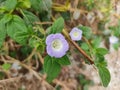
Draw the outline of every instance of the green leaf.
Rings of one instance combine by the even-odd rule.
[[[90,49],[89,48],[88,44],[83,42],[81,45],[81,48],[86,51]]]
[[[84,26],[79,26],[77,27],[83,31],[83,36],[84,36],[88,39],[90,39],[92,35],[92,31],[90,27]]]
[[[25,24],[23,20],[18,16],[17,15],[13,15],[13,17],[11,21],[7,23],[7,34],[14,40],[19,43],[24,45],[25,44],[27,43],[28,33],[28,29]]]
[[[53,34],[57,33],[61,33],[64,27],[64,19],[61,17],[57,19],[53,24],[51,28],[51,33],[55,33]]]
[[[101,41],[101,37],[94,37],[94,38],[91,43],[93,44],[91,45],[95,48],[99,47]]]
[[[104,56],[97,54],[96,55],[96,60],[95,58],[94,62],[96,66],[101,66],[106,67],[107,65],[107,63],[104,57]]]
[[[0,21],[0,35],[1,33],[0,38],[0,47],[1,47],[3,43],[6,36],[6,29],[5,24],[11,20],[12,19],[12,15],[8,14],[4,15],[4,16]]]
[[[30,0],[32,8],[38,11],[39,11],[40,5],[39,5],[41,1],[42,0]]]
[[[57,63],[59,63],[61,65],[70,65],[71,64],[68,57],[66,55],[61,58],[57,58],[55,59]]]
[[[35,22],[39,21],[39,18],[37,16],[30,12],[26,10],[23,10],[24,16],[24,20],[29,26],[29,24],[33,24]]]
[[[18,5],[21,9],[22,8],[26,9],[31,7],[31,3],[30,0],[18,0]]]
[[[30,0],[32,5],[32,8],[35,9],[35,10],[40,12],[40,13],[44,11],[45,11],[49,12],[52,6],[52,0]]]
[[[53,60],[53,58],[49,56],[46,56],[44,59],[44,70],[47,75],[47,81],[50,82],[55,78],[57,77],[60,72],[61,68],[60,64],[59,64]]]
[[[65,20],[70,20],[71,19],[71,15],[69,11],[65,12],[67,11],[59,13],[61,14],[61,15],[64,19]]]
[[[3,18],[1,19],[2,23],[6,24],[8,22],[12,19],[12,15],[10,14],[5,14]]]
[[[0,22],[0,35],[1,33],[0,38],[0,47],[1,47],[3,43],[6,36],[5,24],[1,21]]]
[[[11,68],[11,64],[7,63],[6,63],[2,65],[2,68],[5,70],[9,70]]]
[[[8,10],[14,10],[17,4],[17,0],[6,0],[5,4],[5,8]]]
[[[97,54],[104,55],[108,53],[108,50],[104,48],[97,48],[96,51]]]
[[[99,75],[101,79],[102,83],[104,87],[107,87],[109,83],[111,78],[109,70],[105,67],[99,66],[98,69]]]

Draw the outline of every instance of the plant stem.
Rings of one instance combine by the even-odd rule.
[[[83,48],[80,48],[76,42],[72,40],[71,39],[69,36],[68,32],[67,32],[64,28],[62,32],[66,37],[78,50],[81,54],[85,56],[90,63],[90,64],[94,64],[93,60],[88,56],[84,50],[81,49]]]

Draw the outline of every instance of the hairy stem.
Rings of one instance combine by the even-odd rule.
[[[85,56],[90,63],[90,64],[94,64],[93,59],[92,61],[91,56],[90,58],[83,49],[82,51],[82,47],[81,49],[76,42],[72,40],[71,39],[69,36],[68,32],[67,32],[64,28],[62,32],[66,37],[78,50],[81,54]]]

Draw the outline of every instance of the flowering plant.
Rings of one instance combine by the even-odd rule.
[[[80,25],[76,26],[74,25],[69,28],[66,26],[70,24],[66,20],[69,19],[70,14],[71,10],[65,17],[64,15],[68,10],[70,6],[70,4],[69,0],[66,0],[66,4],[63,8],[63,5],[56,4],[52,4],[52,0],[1,0],[0,3],[0,57],[0,66],[2,73],[6,74],[8,70],[16,68],[17,71],[23,67],[29,71],[29,72],[34,74],[41,82],[42,80],[38,71],[42,71],[43,69],[44,74],[46,74],[46,80],[49,82],[54,82],[54,80],[60,73],[63,66],[66,66],[71,64],[72,63],[70,58],[73,54],[72,50],[73,51],[79,55],[86,64],[92,65],[99,74],[103,87],[107,87],[111,79],[109,71],[107,68],[107,64],[105,59],[104,57],[108,52],[108,50],[104,48],[101,48],[100,45],[101,40],[97,35],[93,34],[91,28],[86,26]],[[52,9],[61,13],[55,16],[61,16],[57,18],[51,15],[52,11],[51,7]],[[110,42],[113,43],[117,42],[119,40],[115,37],[110,37]],[[74,19],[77,20],[82,14],[80,11],[78,14],[77,12],[77,16],[76,18],[74,14]],[[43,67],[42,70],[39,70],[42,65]],[[94,5],[94,2],[90,4]]]
[[[97,66],[94,68],[97,68],[100,75],[101,79],[102,82],[105,87],[107,86],[110,80],[110,74],[107,68],[106,67],[106,63],[104,59],[104,55],[108,53],[108,51],[106,49],[98,47],[99,46],[94,46],[94,49],[89,49],[89,47],[88,45],[88,49],[84,49],[84,46],[89,44],[88,43],[87,38],[83,37],[87,35],[85,31],[89,31],[90,29],[89,27],[81,26],[75,27],[68,33],[64,28],[64,19],[60,17],[54,22],[50,30],[50,32],[48,36],[46,38],[46,46],[47,54],[49,54],[45,57],[44,68],[44,69],[47,74],[47,79],[50,83],[60,72],[61,66],[64,65],[69,65],[70,63],[67,53],[70,48],[70,44],[71,44],[77,48],[80,53],[87,58],[89,64]],[[74,41],[81,41],[82,37],[87,43],[82,43],[80,48],[79,45]],[[88,50],[92,51],[90,52],[92,53],[87,54]],[[104,72],[106,72],[105,74],[108,76],[103,76]],[[92,44],[94,45],[97,43],[95,42]],[[104,79],[105,77],[107,80],[106,82]],[[97,60],[93,61],[93,59],[94,58]],[[51,73],[51,72],[54,72],[52,76]],[[92,57],[88,56],[90,55],[94,56]],[[59,27],[59,23],[61,23],[61,24]],[[103,61],[101,61],[101,59],[102,57]],[[91,44],[90,48],[92,46]],[[52,70],[51,68],[52,65]],[[64,64],[63,62],[64,60]],[[57,69],[57,73],[56,71]],[[53,62],[55,63],[52,63]],[[105,64],[102,64],[103,63]],[[54,68],[56,69],[53,69]]]

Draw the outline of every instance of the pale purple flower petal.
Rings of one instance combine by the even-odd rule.
[[[47,36],[46,41],[47,49],[46,47],[48,55],[50,55],[52,57],[60,58],[65,55],[69,48],[69,44],[68,43],[65,39],[63,35],[59,33],[55,34],[51,34]]]
[[[109,37],[109,41],[112,45],[113,44],[117,43],[119,39],[115,36],[111,36]]]
[[[73,28],[69,34],[72,40],[77,41],[81,40],[82,36],[82,30],[79,29],[75,27],[76,28]]]

